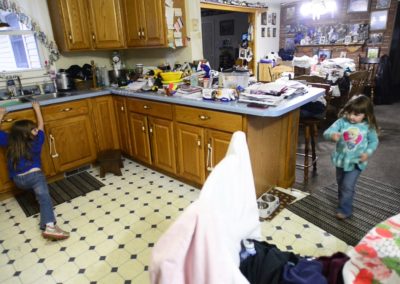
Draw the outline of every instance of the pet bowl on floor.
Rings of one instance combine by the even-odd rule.
[[[262,218],[266,218],[270,216],[279,206],[280,202],[279,201],[279,197],[272,195],[273,194],[264,193],[259,199],[258,197],[257,203],[260,217]]]

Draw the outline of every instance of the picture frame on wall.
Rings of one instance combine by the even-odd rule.
[[[350,44],[352,41],[352,36],[350,35],[346,35],[345,37],[344,44]]]
[[[276,28],[273,28],[272,31],[272,36],[275,37],[276,37]]]
[[[265,27],[262,27],[261,30],[261,37],[263,37],[264,39],[265,35]]]
[[[328,49],[319,49],[318,52],[318,59],[323,59],[321,60],[330,59],[332,55],[332,50]]]
[[[379,47],[368,47],[367,50],[367,58],[379,58],[379,51],[380,51]]]
[[[369,36],[368,43],[375,44],[381,44],[383,41],[383,33],[371,33]]]
[[[290,6],[292,7],[287,7],[286,10],[286,14],[285,16],[286,20],[290,20],[294,18],[295,12],[295,6]]]
[[[261,15],[261,25],[267,25],[267,12],[263,12]]]
[[[220,21],[220,36],[234,35],[234,20],[223,20],[225,21]]]
[[[386,29],[388,14],[388,10],[381,10],[377,11],[372,11],[370,15],[370,30],[373,31],[378,30],[382,30]]]
[[[272,25],[276,25],[277,15],[277,13],[273,12],[272,15],[272,20],[271,21]]]
[[[377,0],[376,9],[388,9],[390,7],[391,1],[392,0]]]
[[[369,10],[369,0],[348,0],[348,8],[347,12],[350,13],[368,12]]]

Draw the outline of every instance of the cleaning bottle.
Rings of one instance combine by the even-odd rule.
[[[240,253],[240,261],[242,261],[246,259],[248,257],[256,254],[255,245],[254,247],[254,243],[252,240],[244,239],[246,240],[242,240],[242,249]]]

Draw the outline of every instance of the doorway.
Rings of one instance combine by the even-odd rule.
[[[225,70],[233,67],[238,57],[239,46],[240,46],[242,35],[248,32],[248,16],[246,13],[215,10],[205,9],[201,9],[203,50],[204,56],[210,63],[212,69],[217,70]]]

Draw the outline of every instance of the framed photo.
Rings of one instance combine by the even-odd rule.
[[[379,47],[368,47],[367,52],[367,58],[378,58],[379,56]]]
[[[391,0],[377,0],[376,9],[388,9],[390,6]]]
[[[370,29],[371,31],[376,30],[382,30],[386,29],[387,20],[388,16],[388,10],[382,10],[380,11],[372,11],[370,15]]]
[[[326,42],[326,36],[321,36],[320,35],[319,44],[325,44]]]
[[[261,25],[267,25],[267,12],[263,12],[261,15]]]
[[[274,12],[272,14],[272,20],[271,21],[272,25],[276,25],[277,14]]]
[[[261,37],[263,37],[264,39],[265,35],[265,27],[262,27],[261,30]]]
[[[292,7],[287,7],[286,10],[286,20],[289,20],[294,18],[295,12],[295,6],[290,6]]]
[[[318,59],[322,61],[326,59],[330,59],[332,54],[332,51],[329,49],[319,49],[318,52]]]
[[[267,29],[267,37],[271,37],[271,29],[269,26]]]
[[[234,20],[225,20],[220,22],[220,36],[233,35],[234,33]]]
[[[381,44],[383,41],[383,33],[371,33],[369,36],[368,43],[375,44]]]
[[[345,38],[344,43],[346,44],[350,44],[352,41],[352,36],[350,35],[346,35]]]
[[[348,0],[348,8],[347,12],[349,13],[364,12],[368,12],[369,8],[369,0]]]
[[[272,36],[275,37],[276,37],[276,28],[273,28],[272,31]]]
[[[340,54],[340,58],[346,58],[347,56],[347,52],[345,51],[341,51]]]
[[[272,20],[272,14],[270,13],[268,13],[268,17],[266,18],[268,18],[267,23],[270,24],[271,24]]]

